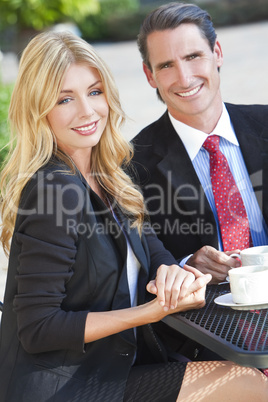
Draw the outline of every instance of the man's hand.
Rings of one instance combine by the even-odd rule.
[[[187,265],[189,265],[198,269],[204,274],[211,274],[212,276],[211,284],[221,283],[225,281],[228,274],[228,272],[231,268],[235,268],[241,266],[240,261],[229,256],[234,253],[240,254],[240,250],[236,250],[225,252],[221,252],[210,246],[204,246],[190,257],[187,261]]]

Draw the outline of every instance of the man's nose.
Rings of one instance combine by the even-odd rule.
[[[181,88],[189,88],[191,83],[192,79],[191,71],[190,70],[185,63],[180,63],[180,64],[176,66],[176,80]]]

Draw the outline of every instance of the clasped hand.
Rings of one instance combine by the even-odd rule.
[[[205,292],[207,283],[209,283],[212,277],[210,274],[203,274],[198,270],[186,264],[183,269],[177,265],[168,266],[163,264],[158,268],[156,278],[148,283],[146,288],[148,292],[157,296],[158,302],[165,312],[168,313],[187,310],[193,308],[199,308],[205,305]]]

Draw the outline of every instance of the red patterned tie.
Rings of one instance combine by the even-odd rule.
[[[242,198],[229,167],[227,160],[220,150],[219,145],[220,138],[216,135],[210,135],[206,140],[202,146],[209,152],[210,160],[210,174],[212,186],[220,227],[224,251],[247,248],[253,245],[252,243],[247,215]]]

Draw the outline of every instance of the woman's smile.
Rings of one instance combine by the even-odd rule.
[[[71,129],[81,134],[84,135],[90,135],[94,133],[96,131],[97,127],[98,121],[94,121],[96,122],[89,123],[89,124],[78,127],[75,127]]]

